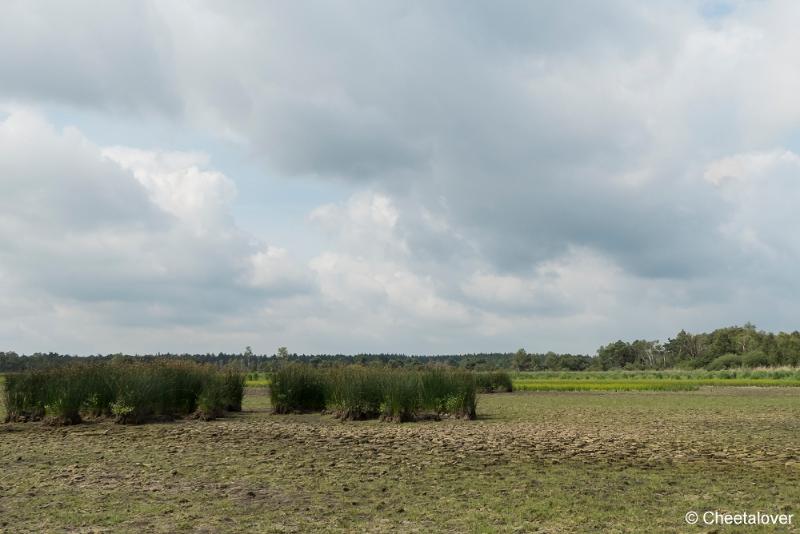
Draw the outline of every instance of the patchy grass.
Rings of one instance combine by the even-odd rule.
[[[208,423],[190,420],[133,427],[101,423],[55,429],[38,423],[0,425],[0,531],[21,532],[73,531],[156,532],[564,532],[653,532],[708,531],[687,528],[682,519],[688,510],[800,512],[800,459],[795,437],[800,433],[800,395],[792,388],[710,388],[686,392],[528,392],[479,396],[479,419],[387,425],[375,421],[343,422],[319,414],[271,416],[269,398],[262,387],[248,390],[242,412]],[[723,527],[719,531],[736,532],[736,527]]]

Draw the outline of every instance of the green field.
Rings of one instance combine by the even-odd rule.
[[[782,370],[693,371],[616,371],[594,372],[542,372],[514,373],[513,378],[514,389],[518,391],[690,391],[705,387],[800,387],[800,372],[793,369]]]
[[[797,512],[800,499],[800,452],[795,444],[800,431],[800,396],[795,388],[725,387],[676,392],[524,392],[478,396],[479,419],[413,423],[341,422],[328,415],[271,415],[265,388],[249,388],[243,413],[210,422],[191,420],[136,426],[100,422],[69,427],[50,427],[37,423],[0,425],[0,532],[504,532],[709,532],[710,528],[688,527],[682,518],[690,510]],[[718,532],[740,532],[734,527],[722,527]]]
[[[695,390],[703,386],[725,387],[730,386],[741,387],[746,386],[769,387],[800,387],[800,370],[788,368],[786,369],[744,369],[720,371],[690,370],[638,371],[604,371],[556,372],[552,371],[532,372],[519,372],[511,374],[515,390],[540,391],[676,391]],[[253,387],[269,386],[271,374],[263,372],[247,374],[247,386]]]
[[[688,379],[684,380],[672,379],[655,380],[651,379],[605,380],[562,380],[558,379],[544,380],[533,380],[519,379],[513,381],[515,390],[520,391],[687,391],[696,390],[702,387],[796,387],[800,386],[800,381],[772,379]]]
[[[585,380],[589,381],[608,380],[726,380],[734,379],[761,380],[773,380],[800,381],[800,369],[792,367],[783,368],[742,368],[712,371],[700,369],[694,370],[681,370],[677,369],[632,371],[624,370],[594,371],[530,371],[513,373],[514,380]]]
[[[255,372],[251,373],[246,373],[246,385],[249,387],[264,387],[269,386],[271,379],[271,373],[259,372]]]

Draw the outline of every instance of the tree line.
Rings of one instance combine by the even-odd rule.
[[[0,352],[0,372],[14,372],[63,364],[76,357],[102,360],[119,359],[145,359],[172,358],[187,359],[220,367],[235,366],[246,372],[273,372],[287,362],[302,362],[322,367],[346,364],[374,365],[396,367],[422,367],[433,364],[479,371],[502,370],[535,371],[571,371],[627,369],[634,370],[680,368],[724,369],[733,367],[788,366],[800,366],[800,331],[772,333],[759,330],[749,322],[745,325],[721,328],[708,333],[691,334],[683,330],[665,342],[654,340],[615,341],[599,348],[594,356],[584,354],[530,353],[526,351],[439,355],[412,355],[387,353],[346,355],[342,354],[291,354],[286,347],[281,347],[273,354],[254,354],[250,347],[239,353],[175,354],[169,353],[131,356],[120,354],[81,356],[60,354],[51,352],[20,355],[14,352]]]
[[[617,341],[597,349],[596,366],[601,369],[631,369],[700,368],[715,370],[737,367],[800,366],[800,331],[774,333],[758,330],[751,322],[741,326],[734,326],[717,329],[709,333],[692,334],[683,330],[663,344],[659,341],[636,340],[631,342]]]
[[[162,353],[150,355],[128,355],[118,354],[79,356],[54,353],[36,353],[29,355],[20,355],[14,352],[0,352],[0,372],[16,372],[33,369],[40,369],[65,364],[76,358],[102,361],[116,359],[130,359],[149,360],[165,358],[190,360],[222,367],[234,366],[246,372],[273,372],[289,362],[300,362],[319,367],[329,367],[346,364],[403,368],[420,368],[432,365],[443,365],[448,367],[479,371],[507,370],[519,368],[518,356],[520,352],[440,355],[412,355],[389,353],[372,354],[366,353],[353,355],[337,354],[298,354],[279,350],[272,355],[256,354],[246,350],[240,353],[187,354]],[[585,370],[592,364],[593,357],[586,355],[558,354],[554,353],[530,354],[521,349],[526,356],[522,369]]]

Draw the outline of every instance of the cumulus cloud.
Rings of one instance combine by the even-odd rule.
[[[318,281],[323,305],[336,315],[336,319],[345,329],[347,324],[363,324],[367,340],[398,338],[413,332],[424,344],[471,327],[478,318],[475,310],[447,293],[446,282],[432,265],[420,262],[407,237],[410,233],[407,223],[425,221],[418,213],[400,209],[389,195],[373,192],[356,193],[344,203],[323,205],[312,212],[308,218],[328,235],[330,249],[311,259],[310,266]],[[429,221],[429,231],[437,231],[434,221]],[[456,276],[459,271],[453,268],[450,272]]]
[[[566,254],[554,260],[543,263],[524,275],[514,274],[501,274],[479,271],[473,272],[463,283],[461,288],[464,294],[481,306],[519,315],[537,315],[552,316],[575,315],[592,312],[597,313],[606,308],[621,276],[620,269],[612,263],[588,250],[571,250]]]
[[[58,131],[41,116],[29,110],[14,110],[0,124],[0,237],[0,272],[9,285],[10,302],[44,301],[48,310],[80,309],[81,315],[94,314],[94,321],[168,328],[176,324],[199,325],[217,322],[226,315],[256,310],[273,298],[305,292],[311,287],[302,269],[296,270],[286,251],[257,243],[235,225],[230,209],[237,187],[225,175],[207,168],[209,158],[201,154],[148,151],[116,147],[104,149],[92,143],[73,128]],[[26,330],[25,322],[19,322],[21,332]]]
[[[173,215],[177,220],[190,220],[196,230],[204,230],[208,223],[218,223],[220,219],[230,215],[229,208],[236,195],[236,187],[234,182],[220,172],[201,169],[209,164],[209,155],[197,153],[167,152],[156,152],[118,146],[102,149],[102,155],[119,165],[122,169],[131,171],[134,177],[146,190],[151,201],[162,210]]]
[[[792,97],[800,88],[796,70],[784,68],[798,44],[796,34],[785,22],[798,7],[789,2],[734,6],[723,16],[707,18],[704,3],[654,3],[646,7],[623,1],[605,4],[602,10],[566,2],[538,4],[512,3],[494,7],[414,4],[271,4],[225,7],[205,2],[157,4],[141,9],[143,52],[152,54],[138,84],[145,89],[138,104],[156,112],[173,96],[171,110],[189,123],[241,142],[271,170],[288,177],[303,176],[368,183],[437,211],[439,197],[449,205],[448,222],[501,271],[524,270],[565,253],[570,246],[590,247],[611,255],[631,273],[654,277],[692,277],[722,253],[714,236],[699,229],[717,226],[708,205],[718,199],[696,182],[708,161],[752,144],[770,143],[798,122],[800,107]],[[118,71],[129,72],[115,46],[100,50],[99,69],[114,81]],[[124,110],[127,101],[114,103],[121,90],[103,88],[89,75],[81,94],[108,93],[97,100]],[[689,248],[695,264],[678,261],[670,251]],[[42,26],[64,24],[61,20],[33,13]],[[123,24],[120,13],[104,18],[107,28]],[[70,93],[53,84],[54,97],[67,99]],[[65,37],[75,48],[82,42],[68,32]],[[87,67],[66,57],[79,70]],[[88,27],[99,32],[92,17]]]
[[[506,2],[501,5],[411,2],[216,3],[194,2],[47,5],[11,2],[0,22],[0,100],[36,107],[115,117],[157,116],[190,132],[201,132],[248,155],[263,179],[334,184],[341,193],[306,214],[308,259],[295,257],[293,244],[256,244],[236,223],[236,174],[215,169],[206,153],[106,145],[73,129],[57,131],[39,114],[16,110],[0,124],[1,234],[11,244],[0,247],[4,280],[76,302],[122,300],[147,302],[154,317],[197,322],[210,316],[231,322],[225,332],[255,332],[262,326],[319,349],[360,350],[358,338],[379,351],[415,336],[402,350],[466,350],[542,339],[538,348],[569,348],[571,327],[585,332],[573,349],[588,350],[614,336],[662,336],[680,328],[703,328],[750,320],[766,327],[787,328],[798,287],[792,275],[800,247],[790,231],[799,221],[791,203],[797,189],[800,69],[795,68],[800,39],[795,27],[800,5],[788,0],[757,2],[604,2],[601,8],[584,2]],[[357,322],[359,334],[351,343],[340,331]],[[266,228],[277,226],[266,215],[259,222]]]

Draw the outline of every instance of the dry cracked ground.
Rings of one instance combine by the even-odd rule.
[[[0,425],[0,532],[690,532],[712,532],[712,527],[688,527],[682,518],[689,511],[800,513],[800,398],[796,389],[710,388],[695,392],[563,393],[518,393],[480,396],[478,421],[449,421],[396,424],[373,422],[340,422],[323,415],[272,416],[264,390],[252,388],[246,397],[245,412],[212,422],[191,420],[140,426],[122,426],[104,422],[55,429],[38,423]],[[716,527],[718,532],[759,531],[750,527]]]

